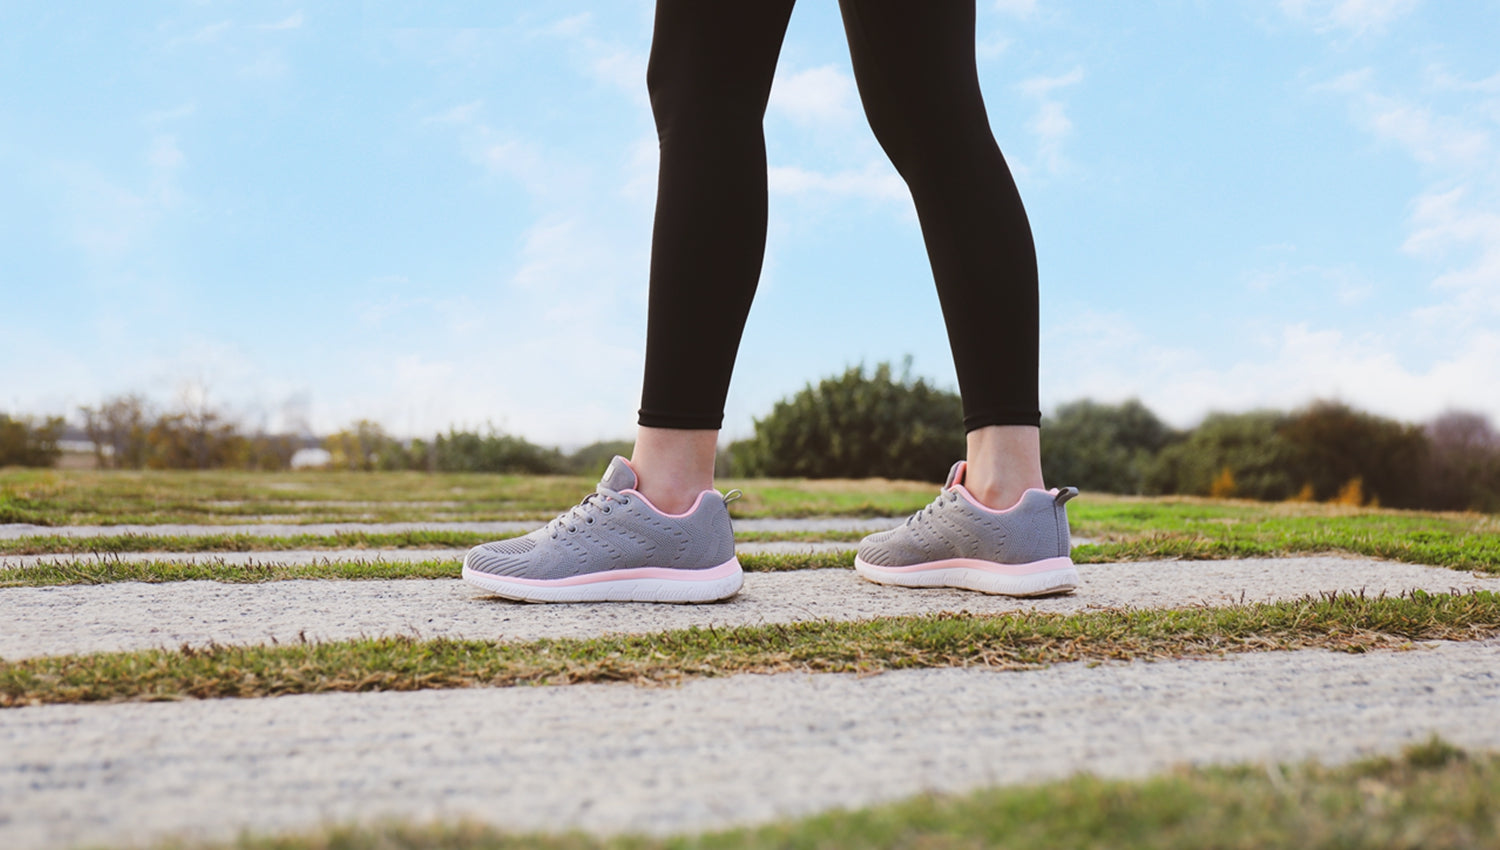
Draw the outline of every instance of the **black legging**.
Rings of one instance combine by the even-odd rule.
[[[658,0],[647,81],[660,141],[659,187],[652,249],[646,362],[639,424],[659,428],[716,429],[720,427],[732,368],[760,273],[767,225],[767,168],[762,124],[777,59],[794,0]],[[858,90],[873,132],[912,193],[935,279],[962,395],[966,431],[988,425],[1039,425],[1037,269],[1030,226],[1012,177],[990,129],[976,74],[974,0],[840,0]]]

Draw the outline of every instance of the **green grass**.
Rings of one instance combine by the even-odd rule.
[[[222,524],[268,521],[304,524],[330,522],[547,520],[592,490],[597,480],[586,477],[397,472],[299,472],[58,470],[0,469],[0,523],[31,523],[39,525]],[[718,483],[724,489],[739,487],[746,495],[733,506],[740,517],[867,516],[902,515],[929,503],[937,485],[910,482],[765,480],[726,479]]]
[[[0,541],[0,555],[29,555],[160,552],[271,552],[296,550],[411,549],[465,548],[486,542],[518,536],[524,532],[501,533],[448,530],[415,530],[400,532],[378,532],[350,531],[333,534],[258,535],[228,532],[199,535],[122,534],[109,536],[69,537],[58,535],[35,535]],[[771,541],[815,541],[856,542],[864,537],[863,532],[736,532],[735,539],[740,543]]]
[[[276,564],[273,552],[264,563],[240,565],[217,562],[152,561],[134,562],[105,560],[73,562],[62,560],[0,570],[0,588],[37,587],[125,582],[163,583],[177,581],[206,580],[236,584],[305,579],[372,580],[429,579],[455,579],[461,574],[461,561],[453,559],[437,559],[412,562],[387,562],[376,560],[333,560],[310,564]],[[845,552],[741,554],[739,559],[743,568],[751,572],[773,572],[823,568],[853,568],[853,549]]]
[[[388,691],[620,681],[667,682],[685,678],[788,671],[869,673],[903,668],[980,667],[999,670],[1028,669],[1059,662],[1170,658],[1235,652],[1318,648],[1353,651],[1406,646],[1420,640],[1478,640],[1500,634],[1500,594],[1485,591],[1450,596],[1416,591],[1407,596],[1371,598],[1349,594],[1274,603],[1171,610],[1105,610],[1065,615],[1029,612],[990,617],[956,613],[850,622],[823,622],[727,628],[702,628],[585,639],[550,639],[519,643],[392,637],[291,645],[191,648],[42,657],[0,662],[0,708],[55,703],[260,697],[307,693]]]
[[[276,517],[288,522],[490,519],[546,519],[572,503],[593,484],[583,478],[404,473],[308,473],[49,471],[0,469],[0,520],[59,524],[196,522],[221,524]],[[1074,553],[1081,563],[1168,558],[1211,559],[1338,552],[1500,574],[1500,517],[1493,515],[1382,510],[1301,503],[1260,503],[1184,498],[1150,498],[1086,495],[1068,505],[1075,535],[1098,541]],[[65,554],[85,552],[208,551],[274,551],[291,549],[464,547],[503,535],[448,531],[257,537],[235,533],[231,527],[221,534],[203,537],[152,535],[75,539],[42,535],[0,542],[0,554]],[[732,505],[736,517],[835,515],[902,515],[928,503],[936,487],[909,481],[721,481],[745,490],[745,498]],[[858,533],[742,533],[736,538],[744,542],[774,539],[856,541]]]
[[[1408,749],[1398,758],[1383,757],[1332,767],[1309,763],[1287,767],[1250,765],[1177,770],[1143,780],[1107,780],[1085,775],[1059,781],[944,796],[929,795],[852,811],[836,811],[770,825],[672,837],[512,834],[477,825],[399,825],[337,828],[303,836],[244,837],[231,844],[208,846],[241,850],[507,850],[526,847],[548,850],[751,850],[755,848],[889,848],[1045,850],[1056,848],[1111,848],[1115,850],[1187,850],[1231,848],[1451,850],[1500,846],[1500,755],[1465,753],[1435,739]]]
[[[1500,575],[1500,518],[1492,515],[1396,511],[1299,503],[1258,503],[1166,498],[1093,497],[1077,499],[1068,505],[1074,534],[1099,542],[1076,550],[1074,559],[1084,562],[1169,558],[1208,559],[1280,556],[1340,552]]]

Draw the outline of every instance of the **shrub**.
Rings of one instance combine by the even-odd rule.
[[[34,467],[52,467],[62,452],[58,446],[65,424],[62,417],[48,417],[39,424],[33,417],[13,417],[0,412],[0,467],[11,465]]]
[[[1425,426],[1428,450],[1421,476],[1424,505],[1434,509],[1500,512],[1500,436],[1482,414],[1453,411],[1440,416]]]
[[[1085,399],[1059,406],[1054,416],[1043,419],[1041,435],[1042,464],[1048,480],[1061,485],[1076,486],[1086,491],[1124,493],[1144,492],[1146,476],[1157,453],[1164,447],[1180,437],[1139,401],[1133,399],[1118,405],[1101,404]]]
[[[619,455],[629,458],[633,452],[634,442],[629,440],[597,441],[578,449],[566,457],[565,465],[568,472],[594,477],[602,475],[608,464],[614,456]]]
[[[941,480],[952,462],[964,456],[965,444],[961,403],[957,394],[935,388],[921,379],[909,379],[909,357],[899,378],[893,377],[891,365],[881,362],[869,376],[862,365],[804,388],[792,397],[778,402],[767,416],[754,422],[754,437],[731,446],[732,466],[736,475],[823,478],[832,477],[881,477],[917,480]]]
[[[1279,434],[1287,415],[1274,411],[1258,411],[1238,414],[1211,414],[1183,440],[1162,450],[1147,472],[1145,489],[1150,493],[1171,494],[1214,495],[1225,494],[1225,484],[1235,496],[1264,500],[1284,500],[1297,493],[1301,482],[1294,475],[1297,465],[1297,451]]]
[[[1281,427],[1280,434],[1294,452],[1294,464],[1288,471],[1300,483],[1311,483],[1316,499],[1350,504],[1355,497],[1392,507],[1422,507],[1422,489],[1419,484],[1428,449],[1428,440],[1421,428],[1352,409],[1345,404],[1323,401],[1294,412]],[[1358,479],[1357,493],[1351,483]]]
[[[566,471],[565,457],[556,449],[545,449],[517,436],[502,434],[491,427],[486,434],[451,429],[447,435],[437,434],[432,447],[432,463],[435,470],[447,472],[482,472],[552,474]]]

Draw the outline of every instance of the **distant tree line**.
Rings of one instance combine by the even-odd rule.
[[[539,474],[600,474],[614,454],[631,454],[630,441],[600,441],[567,454],[488,427],[484,431],[451,429],[430,439],[400,440],[388,434],[378,423],[363,419],[325,438],[246,430],[229,415],[208,405],[187,405],[174,409],[159,409],[139,394],[127,394],[106,399],[97,406],[80,408],[82,436],[91,444],[96,467],[107,469],[208,469],[289,470],[299,450],[320,447],[328,452],[327,468],[356,471],[397,470]],[[0,412],[0,466],[51,467],[62,455],[61,441],[68,428],[63,418],[14,417]]]
[[[1112,405],[1083,400],[1062,405],[1042,422],[1042,461],[1048,483],[1097,492],[1157,495],[1178,494],[1270,500],[1311,500],[1425,509],[1500,511],[1500,436],[1482,414],[1451,411],[1418,426],[1355,410],[1340,402],[1319,401],[1291,413],[1271,410],[1211,414],[1195,427],[1180,431],[1169,426],[1137,400]],[[765,418],[756,420],[754,437],[729,446],[733,474],[755,476],[866,477],[936,480],[966,451],[958,397],[880,364],[869,375],[862,366],[811,385],[777,404]]]
[[[1184,431],[1169,426],[1137,400],[1112,405],[1082,400],[1062,405],[1042,422],[1042,463],[1049,482],[1096,492],[1155,495],[1177,494],[1269,500],[1314,500],[1395,507],[1500,512],[1500,435],[1482,414],[1452,411],[1420,425],[1408,424],[1323,400],[1291,412],[1269,410],[1213,414]],[[598,475],[614,454],[631,454],[630,441],[604,441],[567,453],[495,430],[451,430],[428,439],[400,440],[366,419],[322,439],[245,431],[228,416],[207,406],[158,411],[138,395],[123,395],[81,410],[84,431],[102,468],[287,470],[299,449],[321,447],[328,453],[326,466],[334,469]],[[910,376],[909,359],[899,374],[886,362],[868,372],[862,365],[802,388],[754,423],[754,436],[731,444],[718,458],[717,474],[759,477],[873,477],[936,481],[965,450],[959,396]],[[66,425],[60,417],[39,419],[0,414],[0,465],[53,466]]]
[[[50,417],[39,420],[33,417],[14,417],[0,412],[0,467],[9,465],[39,467],[48,467],[53,465],[61,455],[59,443],[65,428],[63,417]]]

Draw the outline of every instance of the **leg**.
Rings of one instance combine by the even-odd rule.
[[[871,128],[912,191],[945,319],[963,401],[968,442],[967,487],[987,506],[1004,509],[1016,503],[1027,488],[1042,487],[1039,452],[1037,269],[1031,231],[1015,182],[992,135],[979,86],[974,56],[975,12],[972,0],[916,4],[899,0],[840,0],[857,83]]]
[[[652,253],[645,371],[637,441],[632,461],[641,479],[641,491],[665,510],[681,510],[712,483],[714,451],[737,349],[762,266],[767,218],[766,158],[762,123],[776,63],[794,0],[727,2],[700,0],[658,0],[647,83],[660,141],[659,185]]]

